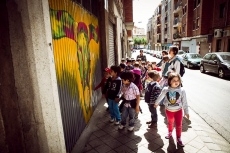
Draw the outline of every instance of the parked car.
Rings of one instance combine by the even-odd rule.
[[[152,56],[155,57],[156,57],[157,51],[153,50],[152,52],[153,52]]]
[[[156,55],[156,59],[157,58],[161,59],[162,57],[162,52],[160,51],[158,51]]]
[[[182,57],[186,52],[182,50],[179,50],[177,56],[180,57],[178,58],[182,60],[184,58]]]
[[[217,74],[221,78],[223,78],[227,76],[230,76],[230,53],[228,52],[213,52],[211,53],[207,53],[203,58],[201,61],[200,70],[201,73],[205,73],[207,71]]]
[[[187,53],[183,55],[182,58],[182,62],[184,65],[185,66],[188,68],[196,67],[200,67],[200,63],[202,59],[201,55],[196,53]]]

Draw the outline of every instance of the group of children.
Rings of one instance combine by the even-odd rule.
[[[124,58],[119,66],[113,66],[105,69],[105,76],[102,81],[95,89],[95,90],[100,87],[104,87],[102,92],[108,103],[108,107],[111,117],[110,122],[115,122],[115,125],[120,125],[117,127],[121,130],[125,127],[127,118],[129,117],[129,124],[128,131],[134,131],[135,116],[139,113],[140,109],[140,99],[141,95],[143,89],[145,92],[144,99],[148,106],[151,113],[151,121],[146,122],[146,124],[150,124],[149,127],[150,128],[156,127],[158,119],[156,107],[162,103],[165,107],[165,112],[167,117],[168,125],[168,135],[164,138],[168,139],[172,137],[172,133],[174,125],[174,120],[176,127],[176,133],[177,141],[180,146],[184,146],[181,140],[182,124],[183,114],[189,119],[188,106],[185,92],[181,85],[182,81],[177,69],[175,63],[171,59],[175,58],[178,51],[177,47],[172,47],[169,51],[170,56],[164,55],[161,63],[156,64],[156,62],[149,62],[143,61],[138,57],[136,61],[132,59],[127,59],[127,62],[125,64]],[[120,107],[119,111],[119,103],[121,102]],[[166,50],[163,54],[167,54]]]

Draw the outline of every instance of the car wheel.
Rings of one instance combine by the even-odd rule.
[[[221,67],[218,71],[218,75],[220,78],[224,78],[225,75],[223,69]]]
[[[201,73],[205,73],[205,70],[203,65],[200,66],[200,71]]]

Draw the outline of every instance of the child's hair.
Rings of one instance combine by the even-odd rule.
[[[122,69],[125,69],[126,65],[122,63],[119,65]]]
[[[164,55],[166,56],[163,56],[163,61],[166,62],[169,60],[169,56],[168,55]]]
[[[171,87],[171,82],[173,78],[178,77],[181,85],[181,80],[182,82],[180,74],[176,73],[170,73],[170,75],[168,77],[168,86]]]
[[[157,63],[156,62],[152,62],[152,65],[156,65]]]
[[[173,51],[173,54],[176,55],[178,54],[178,48],[174,46],[169,48],[171,49],[169,50]]]
[[[121,74],[121,79],[125,80],[129,80],[129,82],[133,82],[134,80],[134,76],[132,72],[125,72]]]
[[[152,64],[150,62],[147,66],[147,67],[151,67],[152,69]]]
[[[154,80],[152,81],[158,81],[158,80],[160,77],[159,71],[158,73],[156,70],[152,70],[148,72],[148,76],[152,79]]]
[[[139,67],[139,62],[135,62],[134,65],[134,67]]]
[[[121,68],[118,66],[114,66],[116,65],[112,66],[111,67],[110,69],[114,71],[116,74],[117,72],[117,76],[119,76],[121,71]]]
[[[162,54],[165,53],[163,54],[168,55],[168,53],[165,49],[164,51],[163,49]]]

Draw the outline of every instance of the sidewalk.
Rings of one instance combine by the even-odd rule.
[[[190,125],[187,121],[183,120],[182,140],[185,145],[186,146],[182,148],[177,146],[175,135],[175,128],[173,134],[173,138],[168,140],[164,138],[167,133],[167,123],[166,119],[164,115],[164,110],[160,107],[158,107],[158,128],[149,129],[146,121],[150,121],[150,115],[148,107],[146,103],[142,99],[140,105],[143,111],[143,114],[139,114],[139,116],[135,123],[135,128],[133,132],[129,132],[126,128],[122,130],[118,130],[118,126],[114,125],[115,124],[109,122],[110,117],[108,112],[106,110],[106,105],[101,105],[96,109],[101,113],[94,113],[99,116],[97,116],[97,121],[93,121],[95,125],[93,129],[90,137],[84,149],[83,153],[133,153],[137,152],[142,153],[152,153],[150,152],[164,153],[168,152],[173,153],[184,153],[182,152],[191,153],[211,153],[209,152],[218,153],[230,153],[230,144],[224,139],[214,130],[206,123],[189,107],[191,121]]]

